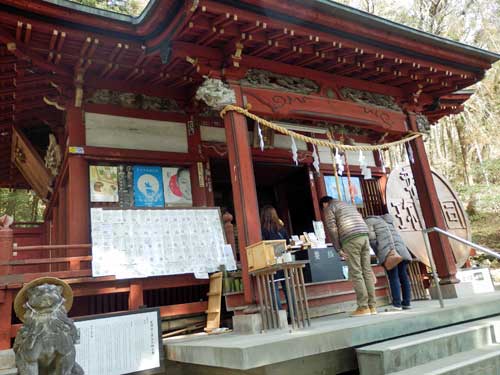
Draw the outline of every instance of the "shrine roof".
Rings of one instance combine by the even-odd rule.
[[[178,99],[189,99],[194,89],[210,71],[224,69],[243,76],[248,69],[258,69],[314,80],[321,86],[335,86],[338,93],[344,87],[384,94],[398,98],[417,98],[422,102],[421,111],[434,121],[447,114],[459,112],[470,95],[457,92],[481,80],[485,72],[500,55],[439,37],[327,0],[152,0],[141,15],[133,17],[80,5],[67,0],[2,0],[0,4],[0,184],[12,186],[24,180],[9,163],[10,149],[9,144],[12,125],[21,128],[41,151],[47,142],[39,140],[49,133],[63,130],[64,114],[53,105],[55,98],[75,94],[67,91],[78,80],[82,80],[87,94],[96,89],[105,89]]]

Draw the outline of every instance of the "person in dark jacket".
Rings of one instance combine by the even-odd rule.
[[[289,242],[288,234],[281,219],[278,216],[276,209],[270,205],[264,205],[261,210],[261,224],[262,240],[285,240]],[[284,271],[278,271],[275,276],[276,285],[281,284],[288,306],[288,299],[286,285],[284,281]],[[276,289],[276,294],[278,307],[281,311],[282,306],[278,287]]]
[[[288,243],[288,234],[284,226],[284,224],[278,216],[276,209],[272,205],[267,205],[262,207],[261,214],[261,222],[262,240],[287,240]]]
[[[370,248],[368,236],[368,228],[360,214],[354,206],[344,202],[336,200],[328,196],[324,196],[320,201],[323,208],[325,226],[335,247],[341,256],[345,256],[347,261],[348,266],[349,278],[353,284],[357,299],[357,309],[350,314],[354,317],[377,314],[376,306],[374,282],[372,277]]]
[[[411,293],[411,286],[407,270],[408,263],[413,259],[405,244],[394,225],[392,216],[389,213],[381,216],[370,216],[365,219],[369,232],[370,245],[375,252],[380,264],[384,265],[389,252],[394,249],[404,260],[391,270],[386,270],[388,275],[392,298],[393,307],[395,310],[410,309]]]

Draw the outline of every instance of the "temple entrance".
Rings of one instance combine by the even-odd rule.
[[[312,201],[307,169],[303,166],[284,165],[275,163],[253,162],[259,209],[265,205],[271,205],[275,207],[286,228],[290,235],[313,231],[314,210]],[[215,206],[226,208],[232,213],[234,213],[233,201],[228,160],[211,160],[211,172]]]

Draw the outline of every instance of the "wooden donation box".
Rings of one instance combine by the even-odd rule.
[[[267,241],[261,241],[250,246],[246,247],[248,266],[248,270],[251,272],[260,269],[276,264],[276,257],[280,256],[286,252],[286,240],[269,240]]]

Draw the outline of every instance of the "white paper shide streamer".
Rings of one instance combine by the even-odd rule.
[[[258,122],[255,124],[257,125],[257,129],[259,138],[259,143],[261,151],[264,151],[264,141],[262,133],[262,130]]]
[[[360,165],[362,176],[363,174],[364,179],[372,179],[372,174],[371,170],[367,165],[365,157],[363,153],[364,152],[360,150],[359,153],[359,167]]]
[[[295,142],[295,140],[291,135],[291,144],[292,158],[296,165],[298,165],[298,150],[297,146]]]
[[[337,174],[340,176],[342,176],[344,169],[344,163],[343,159],[340,154],[337,147],[336,149],[335,147],[335,153],[334,157],[335,159],[335,163],[337,166]]]
[[[316,145],[313,144],[313,154],[312,152],[313,160],[313,165],[317,173],[321,172],[320,171],[320,162],[319,157],[317,152],[317,148]]]
[[[386,167],[385,162],[382,151],[380,150],[378,150],[379,159],[381,163],[382,172],[385,174],[386,172]]]
[[[409,162],[410,160],[411,164],[414,164],[414,158],[413,151],[410,144],[406,144],[407,151]]]

